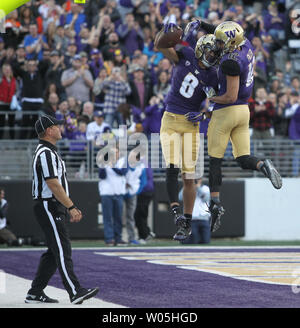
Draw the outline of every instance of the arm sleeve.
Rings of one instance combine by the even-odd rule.
[[[241,71],[239,63],[236,60],[230,59],[226,60],[221,64],[221,69],[223,73],[223,74],[231,76],[237,76],[241,74]]]
[[[58,178],[57,165],[56,158],[54,154],[49,150],[45,150],[45,151],[41,153],[40,157],[41,165],[43,176],[45,180],[49,179]]]
[[[201,21],[201,29],[202,29],[209,34],[214,34],[216,27],[215,25],[210,24],[203,21]]]

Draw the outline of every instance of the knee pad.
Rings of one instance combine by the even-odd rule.
[[[244,156],[237,157],[236,160],[239,166],[243,169],[253,170],[257,170],[257,164],[259,161],[259,159],[253,156],[247,155],[242,155]]]
[[[167,191],[169,198],[170,203],[179,203],[178,197],[179,189],[178,176],[180,171],[179,168],[175,168],[173,164],[170,164],[170,167],[166,169],[166,183]]]
[[[222,184],[222,172],[221,168],[222,164],[222,158],[218,158],[210,157],[209,160],[209,183],[210,191],[213,192],[219,192],[220,188],[220,187]]]

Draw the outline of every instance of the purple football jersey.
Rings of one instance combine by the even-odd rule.
[[[208,86],[212,87],[217,91],[218,84],[217,73],[216,69],[213,67],[206,69],[201,69],[198,64],[198,60],[195,56],[193,49],[189,47],[183,47],[179,50],[177,50],[179,57],[179,61],[173,68],[171,82],[171,88],[165,100],[166,106],[166,111],[183,115],[192,111],[199,111],[202,101],[206,98],[206,94],[204,93],[203,88]]]
[[[240,70],[240,76],[239,89],[238,96],[236,102],[229,104],[214,104],[214,110],[226,107],[235,105],[248,104],[248,100],[252,94],[253,84],[254,78],[253,73],[255,61],[254,50],[252,45],[249,40],[246,40],[245,44],[241,46],[241,50],[236,49],[236,50],[223,56],[220,62],[220,66],[224,61],[229,60],[235,60],[239,64]],[[218,69],[219,89],[218,96],[225,94],[227,86],[226,75],[223,73],[221,68]]]

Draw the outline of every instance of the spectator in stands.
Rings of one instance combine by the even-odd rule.
[[[15,57],[15,51],[13,47],[11,46],[7,46],[9,47],[6,47],[5,55],[0,62],[0,64],[5,63],[12,65],[13,65]]]
[[[4,243],[3,242],[7,244],[7,246],[22,246],[22,241],[17,239],[17,238],[13,232],[8,228],[7,216],[8,208],[8,203],[6,199],[5,198],[5,191],[3,187],[0,187],[0,243]]]
[[[147,105],[144,111],[145,115],[145,119],[143,121],[143,129],[145,134],[149,137],[151,136],[151,133],[160,133],[161,121],[165,108],[163,101],[163,98],[155,96],[154,96],[150,99],[148,107]]]
[[[102,88],[102,83],[107,77],[107,73],[106,68],[103,67],[99,72],[97,77],[94,83],[93,93],[95,97],[95,108],[103,111],[104,109],[105,94]]]
[[[22,27],[22,31],[25,35],[26,34],[29,32],[29,28],[30,24],[34,22],[37,23],[36,18],[35,19],[32,9],[31,11],[31,7],[25,5],[20,7],[20,22]]]
[[[86,117],[86,118],[88,121],[89,124],[92,120],[93,122],[94,108],[94,104],[92,102],[88,101],[84,103],[82,109],[82,116]]]
[[[93,78],[91,73],[89,70],[82,68],[81,57],[80,55],[75,55],[72,60],[72,68],[65,70],[62,75],[61,80],[62,85],[65,89],[67,97],[73,97],[83,102],[90,100],[90,92],[93,87]]]
[[[284,138],[288,136],[288,127],[289,119],[287,119],[285,115],[285,111],[288,106],[288,98],[286,94],[287,93],[281,92],[277,97],[277,103],[275,107],[276,109],[276,113],[273,120],[273,124],[275,131],[275,136],[279,137],[280,138]]]
[[[72,67],[72,59],[76,56],[77,52],[77,45],[75,41],[74,40],[70,40],[67,49],[67,51],[64,56],[64,63],[67,69]]]
[[[45,77],[47,85],[53,83],[55,84],[57,88],[57,92],[60,98],[65,97],[65,91],[61,83],[61,78],[62,74],[66,67],[65,68],[64,60],[64,56],[59,56],[59,51],[55,50],[50,53],[50,65],[46,73]]]
[[[99,38],[99,43],[102,45],[107,43],[108,41],[109,35],[115,31],[115,26],[113,22],[112,24],[111,17],[108,15],[103,14],[103,12],[101,9],[99,16],[98,15],[99,19],[97,25],[97,31]]]
[[[6,114],[1,112],[10,111],[10,107],[14,94],[15,96],[17,86],[16,85],[16,80],[14,76],[13,77],[13,72],[10,64],[4,64],[2,67],[2,71],[0,77],[0,139],[2,139],[4,134],[4,130]],[[10,138],[14,140],[14,132],[13,127],[14,129],[15,115],[11,113],[8,117],[8,122],[10,129]]]
[[[165,71],[161,71],[158,76],[158,82],[155,86],[154,84],[153,91],[154,95],[158,96],[159,97],[163,100],[169,91],[171,86],[169,80],[169,76],[167,72]]]
[[[65,24],[69,24],[74,26],[74,30],[76,33],[76,35],[79,35],[81,29],[81,25],[86,22],[86,18],[85,14],[84,14],[81,6],[77,4],[73,3],[71,5],[71,12],[66,15],[65,20],[63,23]],[[60,19],[64,20],[64,16]]]
[[[115,120],[119,126],[123,121],[120,113],[117,109],[119,105],[126,102],[126,96],[130,94],[131,90],[129,85],[127,81],[126,82],[126,77],[121,74],[121,69],[118,67],[114,67],[110,76],[103,81],[102,83],[98,84],[99,92],[103,91],[105,93],[104,100],[104,108],[105,120],[112,128]]]
[[[68,134],[68,138],[70,141],[69,146],[70,166],[78,169],[78,168],[82,167],[83,172],[80,171],[76,173],[76,177],[81,179],[85,177],[84,173],[86,168],[87,160],[86,156],[87,146],[87,142],[86,144],[87,139],[86,135],[87,129],[87,125],[86,121],[82,120],[77,120],[77,126],[72,132]]]
[[[98,49],[93,49],[92,51],[91,49],[90,55],[91,59],[89,65],[90,70],[92,73],[94,79],[96,79],[99,75],[100,70],[103,68],[103,61],[101,53]]]
[[[211,234],[210,229],[210,213],[208,208],[210,201],[210,190],[208,186],[202,184],[202,178],[195,180],[196,186],[196,196],[192,215],[192,219],[191,223],[192,233],[187,239],[182,242],[182,244],[206,244],[210,243],[210,238]],[[183,199],[183,187],[179,193],[179,200],[182,201]]]
[[[113,61],[114,67],[119,67],[123,73],[123,74],[127,72],[127,64],[125,56],[120,50],[116,50],[114,54],[114,59]]]
[[[101,44],[101,49],[100,49],[103,56],[104,61],[113,61],[114,59],[114,55],[116,50],[118,50],[125,54],[127,54],[126,48],[120,44],[119,39],[119,37],[117,33],[113,32],[114,33],[109,34],[108,39],[108,44],[103,45],[103,47]]]
[[[68,97],[67,99],[69,110],[75,114],[77,118],[80,114],[82,109],[81,108],[80,103],[81,105],[80,101],[78,101],[73,97]]]
[[[143,41],[144,37],[143,32],[140,27],[138,22],[136,21],[134,15],[130,13],[128,13],[125,18],[125,23],[118,26],[117,31],[118,34],[125,47],[128,51],[129,56],[130,55],[134,55],[133,54],[136,49],[143,50]]]
[[[23,44],[20,44],[16,50],[16,56],[13,61],[12,66],[14,67],[19,65],[20,67],[24,69],[25,62],[26,58],[26,53],[25,48]]]
[[[60,25],[56,27],[56,29],[55,33],[53,37],[53,42],[52,47],[56,50],[62,54],[64,54],[67,52],[70,39],[65,35],[65,31],[64,26]]]
[[[256,63],[256,72],[259,68],[264,74],[266,80],[267,74],[268,60],[270,56],[270,55],[266,47],[264,47],[260,38],[259,37],[255,37],[252,39],[252,43],[254,47],[254,51]]]
[[[67,100],[63,99],[62,99],[59,104],[58,108],[59,110],[55,112],[55,117],[59,120],[63,120],[65,121],[62,134],[64,138],[69,138],[70,134],[72,134],[76,129],[76,125],[77,123],[75,114],[69,110],[68,104]]]
[[[293,170],[292,174],[296,177],[299,176],[300,162],[300,100],[299,95],[300,94],[295,91],[293,91],[291,95],[291,102],[290,100],[291,107],[286,109],[285,114],[285,118],[290,118],[289,129],[289,138],[294,141],[294,149],[293,160],[292,164]]]
[[[299,76],[294,76],[293,78],[292,76],[291,83],[292,91],[295,91],[296,93],[300,93],[300,81]]]
[[[282,91],[283,87],[282,89],[282,83],[281,85],[280,80],[278,76],[272,76],[269,82],[268,89],[268,91],[274,93],[278,94]]]
[[[38,112],[42,111],[44,103],[44,89],[45,83],[44,78],[49,65],[48,61],[38,61],[31,59],[26,62],[26,70],[22,69],[21,63],[18,63],[14,68],[14,73],[22,79],[22,84],[23,84],[21,97],[23,114],[22,125],[21,139],[32,138],[36,138],[36,134],[34,130],[34,124],[38,117]],[[37,113],[35,114],[26,114],[27,111],[32,111]]]
[[[144,69],[139,66],[133,68],[133,79],[131,79],[129,83],[130,83],[131,93],[129,97],[128,98],[128,102],[133,105],[143,110],[148,103],[153,94],[153,87],[151,82],[149,79],[145,79],[145,74]]]
[[[105,122],[104,121],[104,113],[99,110],[95,110],[93,114],[94,121],[90,122],[87,126],[87,129],[86,134],[87,140],[93,141],[95,144],[99,144],[100,146],[100,139],[103,133],[110,133],[111,129],[110,125]]]
[[[39,61],[43,59],[43,50],[45,49],[49,49],[49,45],[48,44],[45,36],[43,35],[39,35],[38,32],[38,28],[36,23],[32,23],[29,27],[29,34],[25,36],[24,40],[24,44],[26,51],[26,55],[27,59],[38,59]]]
[[[18,10],[14,10],[6,16],[5,27],[5,34],[3,34],[5,41],[6,47],[11,46],[15,49],[17,48],[18,44],[22,41],[23,37],[21,33],[23,29],[19,19],[18,16]]]
[[[255,100],[249,104],[250,110],[250,120],[253,130],[252,139],[268,139],[272,137],[270,130],[272,124],[272,120],[275,114],[275,110],[271,102],[267,100],[267,93],[264,88],[260,88],[256,90]]]
[[[268,11],[264,17],[264,27],[267,33],[272,36],[273,40],[276,41],[280,41],[284,40],[285,36],[284,30],[285,28],[285,18],[283,13],[278,12],[277,4],[275,1],[270,3],[268,7]]]
[[[101,198],[103,218],[104,228],[104,241],[107,246],[122,246],[126,245],[122,238],[122,226],[123,204],[123,200],[126,190],[126,178],[125,176],[128,170],[126,167],[127,160],[123,157],[119,157],[119,150],[116,148],[109,148],[108,162],[99,169],[99,193]]]
[[[58,106],[59,104],[59,98],[57,94],[58,93],[51,92],[53,93],[50,93],[48,98],[45,104],[45,108],[44,110],[45,114],[55,117],[56,117],[56,112],[60,111],[59,110]]]

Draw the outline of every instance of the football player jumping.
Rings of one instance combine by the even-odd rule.
[[[252,93],[254,76],[253,73],[255,62],[254,50],[249,40],[245,39],[243,29],[237,22],[227,21],[222,23],[216,27],[210,26],[198,20],[199,25],[210,33],[214,32],[218,49],[222,52],[219,64],[218,75],[219,90],[217,96],[209,97],[210,101],[214,103],[213,112],[209,123],[207,135],[208,141],[209,169],[209,184],[211,192],[211,202],[210,206],[211,216],[211,231],[216,231],[221,224],[220,219],[224,213],[224,209],[221,204],[220,199],[220,189],[222,182],[222,177],[221,166],[225,151],[229,140],[232,142],[234,158],[242,169],[261,171],[271,182],[276,189],[282,188],[282,179],[272,163],[269,159],[260,159],[250,155],[249,113],[248,100]]]
[[[174,64],[171,81],[171,88],[165,100],[166,108],[162,120],[160,134],[160,138],[162,150],[167,167],[166,172],[166,185],[170,203],[171,210],[177,227],[177,231],[173,238],[180,241],[185,239],[191,234],[191,221],[196,193],[194,180],[195,166],[197,159],[199,148],[199,123],[204,116],[199,111],[200,103],[207,98],[207,86],[210,92],[209,96],[213,96],[217,87],[217,73],[214,67],[219,59],[219,55],[215,48],[215,39],[214,35],[208,34],[202,37],[197,41],[195,49],[190,47],[185,43],[179,44],[171,48],[158,45],[159,36],[161,32],[156,35],[155,44],[158,51],[162,52]],[[183,182],[183,198],[184,210],[182,215],[178,198],[178,194],[179,188],[178,177],[181,168]],[[186,41],[198,27],[199,23],[191,23],[185,30],[182,40]],[[173,24],[167,24],[161,33],[167,33],[171,30],[178,27]]]

